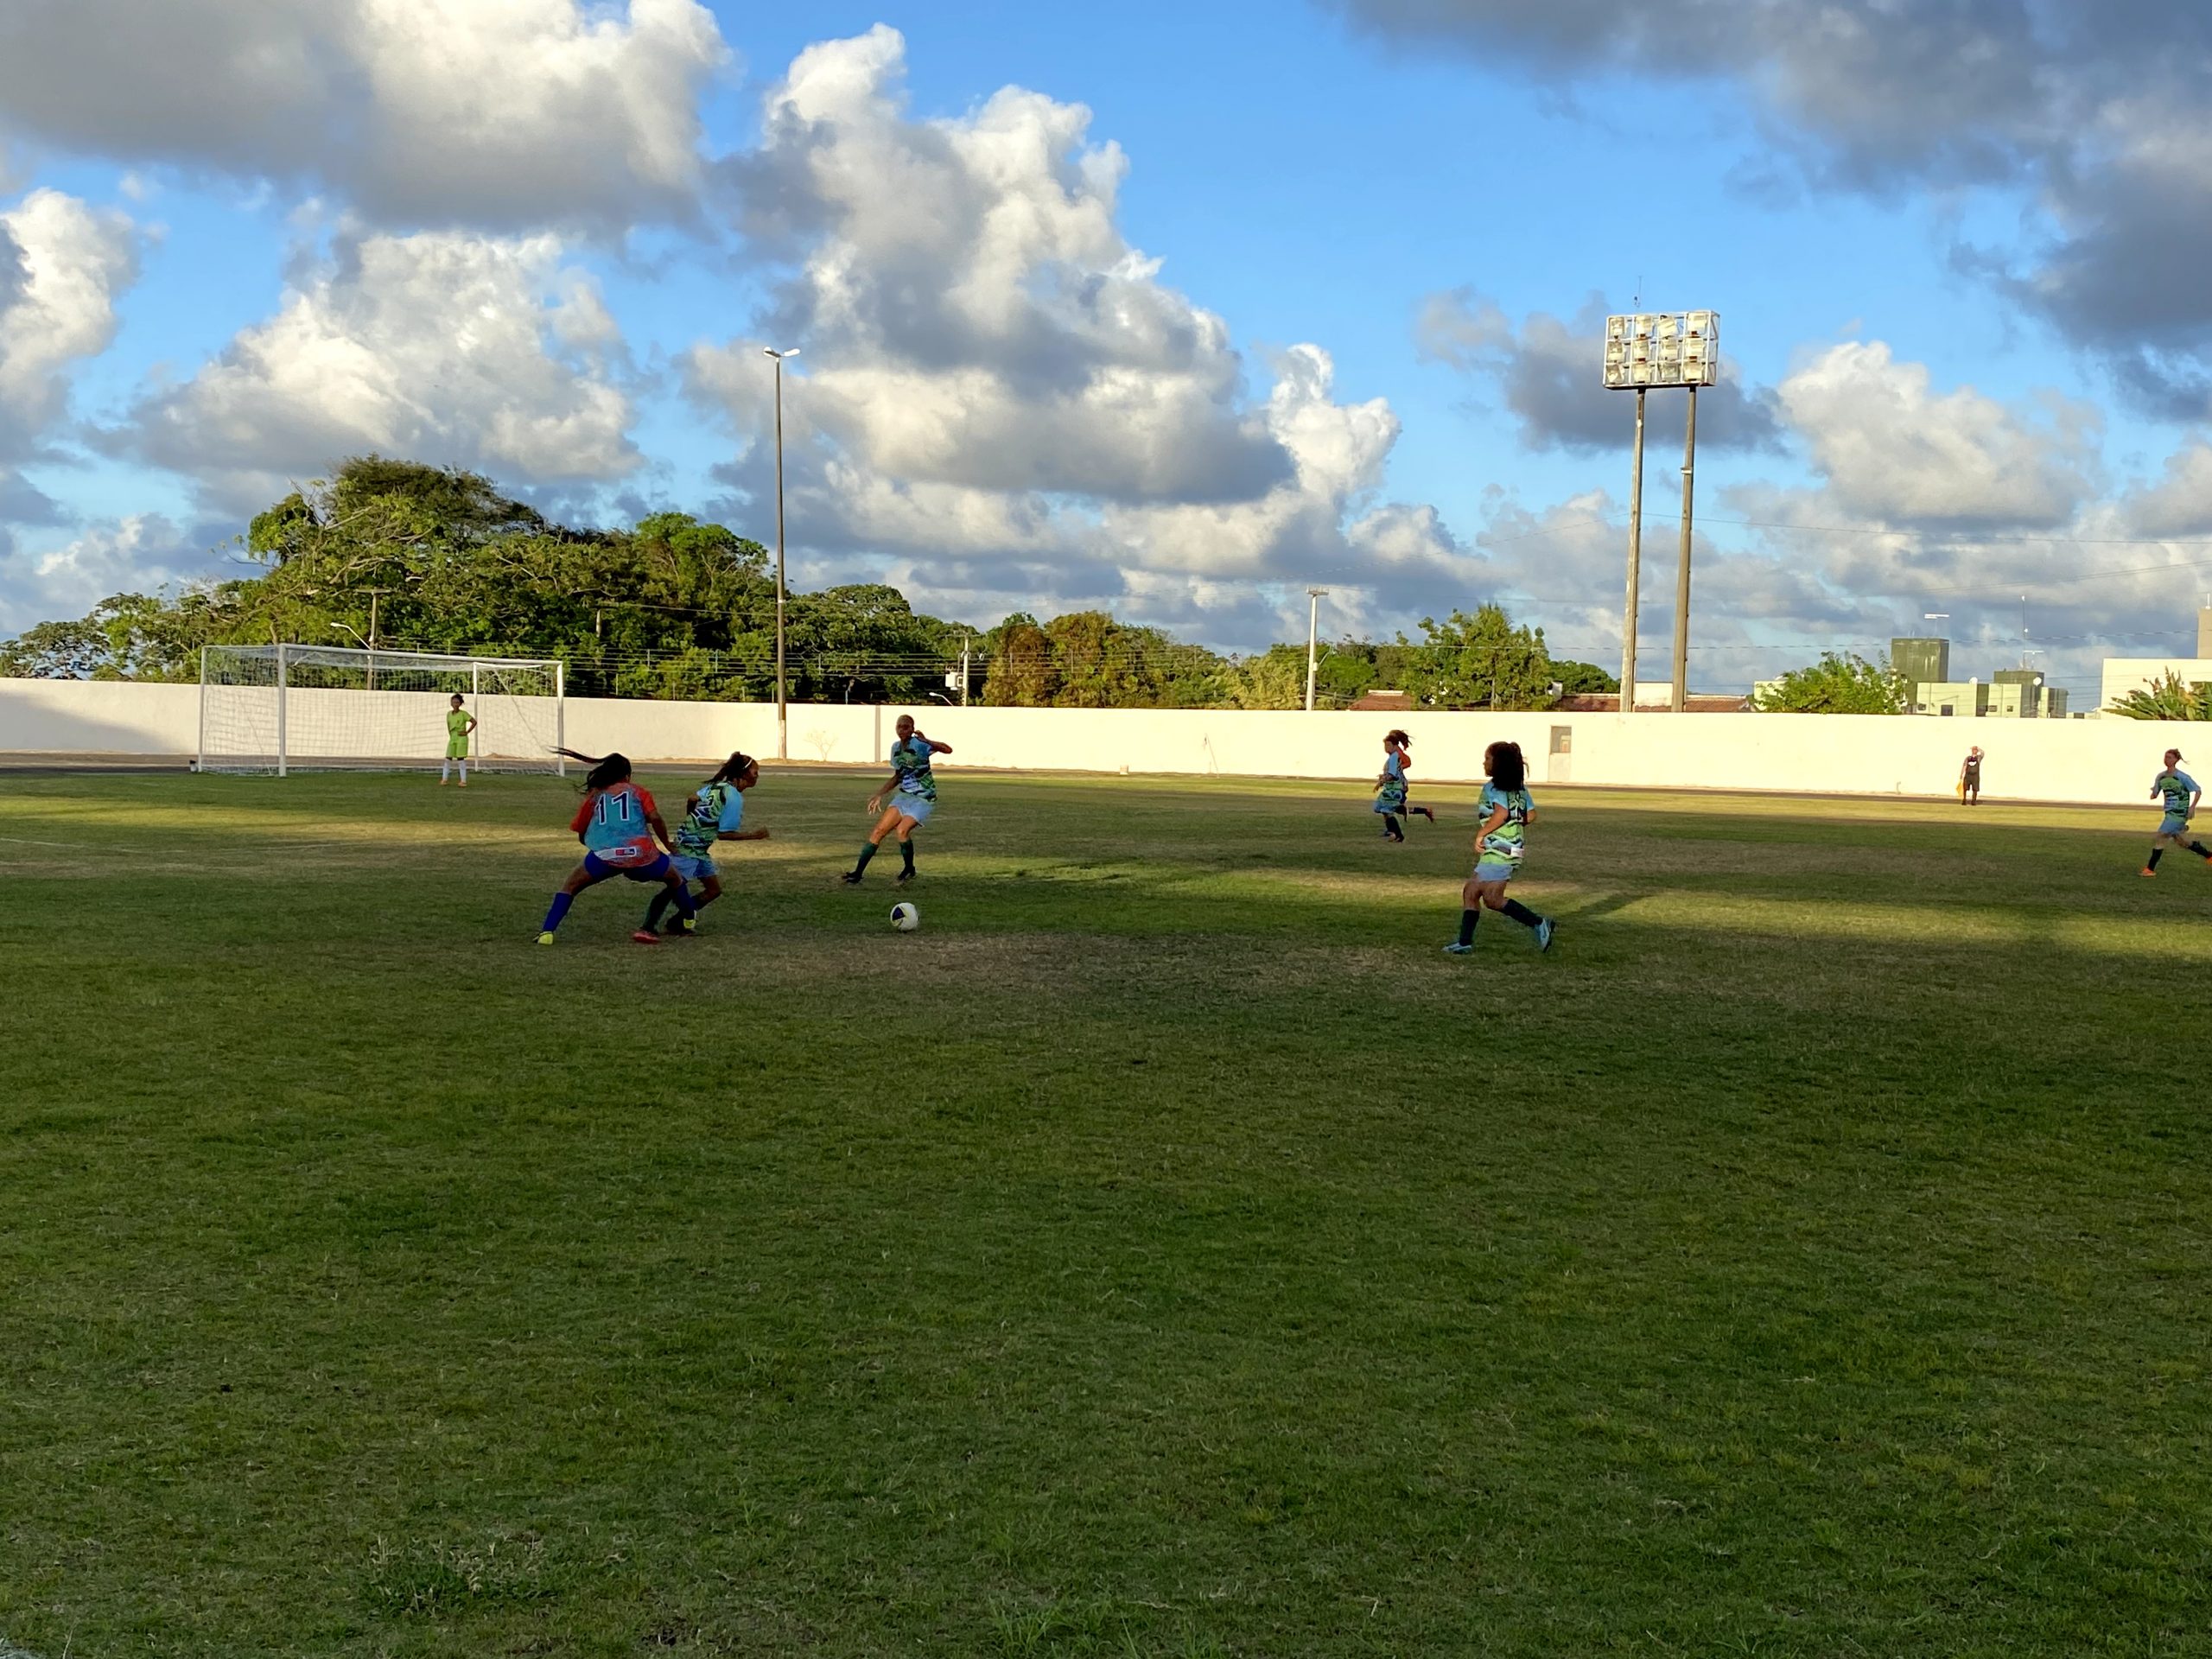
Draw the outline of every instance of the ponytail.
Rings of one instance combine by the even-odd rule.
[[[586,791],[603,790],[628,780],[632,774],[632,762],[619,752],[600,758],[563,747],[556,747],[555,753],[586,764],[590,769],[586,775],[583,785]]]
[[[734,781],[756,766],[758,761],[741,751],[733,753],[708,782],[713,784]]]

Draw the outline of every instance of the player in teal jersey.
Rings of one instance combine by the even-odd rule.
[[[1385,736],[1385,766],[1376,780],[1376,794],[1373,810],[1385,818],[1384,840],[1402,843],[1406,838],[1398,819],[1402,814],[1408,819],[1418,814],[1434,823],[1434,811],[1425,806],[1408,804],[1410,737],[1404,731],[1394,729]]]
[[[479,724],[478,720],[466,712],[463,696],[457,693],[452,696],[446,720],[448,738],[440,780],[441,787],[445,785],[456,762],[460,772],[460,787],[466,788],[469,738]]]
[[[1463,888],[1463,910],[1458,941],[1443,947],[1447,954],[1471,955],[1481,908],[1495,909],[1530,929],[1539,951],[1549,950],[1557,925],[1507,896],[1507,886],[1517,871],[1525,852],[1526,826],[1535,818],[1534,803],[1525,786],[1525,761],[1517,743],[1497,742],[1487,748],[1483,764],[1489,780],[1477,804],[1481,824],[1476,842],[1477,866]]]
[[[757,761],[741,752],[732,753],[715,774],[687,798],[684,812],[674,830],[672,862],[685,881],[699,880],[702,889],[694,900],[695,915],[671,921],[663,931],[671,937],[688,937],[696,931],[696,912],[717,899],[723,891],[712,855],[719,842],[761,841],[771,837],[766,829],[742,830],[746,793],[760,780]],[[664,887],[652,897],[644,924],[647,932],[658,929],[675,895]]]
[[[2169,749],[2164,755],[2164,768],[2153,781],[2150,798],[2163,801],[2164,815],[2142,875],[2154,877],[2158,865],[2168,846],[2183,847],[2212,863],[2212,853],[2201,840],[2189,837],[2189,824],[2202,798],[2202,788],[2179,767],[2183,755],[2177,749]]]
[[[867,811],[882,815],[860,853],[855,867],[841,878],[847,886],[857,886],[883,838],[895,830],[904,863],[896,882],[905,884],[916,875],[912,836],[914,830],[931,817],[938,798],[931,764],[935,755],[952,753],[951,746],[929,739],[918,729],[911,715],[900,715],[895,725],[896,740],[890,749],[891,779],[868,802]]]

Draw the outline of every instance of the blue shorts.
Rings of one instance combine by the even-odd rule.
[[[2168,814],[2162,821],[2157,834],[2163,836],[2182,836],[2190,833],[2190,822],[2187,818]]]
[[[1481,884],[1503,884],[1514,878],[1519,867],[1513,861],[1486,856],[1478,861],[1471,880]]]
[[[933,800],[916,795],[895,792],[887,804],[903,817],[919,823],[926,823],[933,812],[936,804]]]
[[[583,862],[584,869],[594,882],[620,875],[634,881],[659,881],[664,880],[671,868],[671,861],[665,854],[656,853],[650,861],[642,863],[610,861],[596,852],[587,852]]]
[[[1393,815],[1403,813],[1406,810],[1405,797],[1401,795],[1395,799],[1387,795],[1378,797],[1372,809],[1376,814]]]
[[[677,873],[687,880],[708,881],[718,879],[718,872],[711,855],[689,855],[677,854],[671,860]]]

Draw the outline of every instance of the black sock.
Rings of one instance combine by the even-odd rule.
[[[899,842],[904,873],[910,874],[913,873],[915,866],[913,846],[910,839]]]
[[[1402,829],[1396,817],[1392,814],[1385,813],[1386,836],[1395,838],[1402,837]]]
[[[858,860],[851,874],[855,876],[861,875],[877,852],[877,844],[872,842],[864,844],[860,853]]]
[[[2154,847],[2150,853],[2146,868],[2155,870],[2163,855],[2164,848]]]
[[[1475,908],[1463,909],[1459,927],[1459,942],[1462,946],[1471,946],[1479,918],[1479,910]]]
[[[2209,861],[2212,861],[2212,849],[2208,849],[2202,842],[2193,841],[2189,845],[2189,849]]]
[[[655,893],[649,904],[643,925],[645,931],[658,931],[668,908],[674,901],[672,890],[664,885]]]
[[[1516,900],[1509,899],[1502,908],[1502,912],[1510,919],[1533,930],[1540,925],[1544,918]]]

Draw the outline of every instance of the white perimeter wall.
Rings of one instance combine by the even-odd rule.
[[[2199,746],[2195,726],[2117,720],[2065,721],[1754,715],[1382,714],[957,709],[936,705],[911,710],[930,734],[956,748],[939,766],[950,775],[965,766],[1076,772],[1369,779],[1380,768],[1382,734],[1401,725],[1413,736],[1415,785],[1468,784],[1479,778],[1483,747],[1501,738],[1518,741],[1529,757],[1532,782],[1931,796],[1948,794],[1967,746],[1984,747],[1986,788],[1990,796],[2046,801],[2142,803],[2167,745]],[[190,757],[197,746],[197,687],[0,679],[0,753]],[[772,705],[570,699],[565,714],[568,745],[594,754],[618,748],[640,760],[717,761],[734,748],[771,757],[776,742]],[[899,709],[810,703],[790,708],[790,749],[793,760],[862,765],[880,761]],[[378,700],[423,697],[434,716],[443,700],[435,694],[377,693]],[[429,759],[442,745],[442,726],[424,721]],[[1569,733],[1570,753],[1550,753],[1554,728]],[[2195,760],[2212,766],[2212,728]]]

